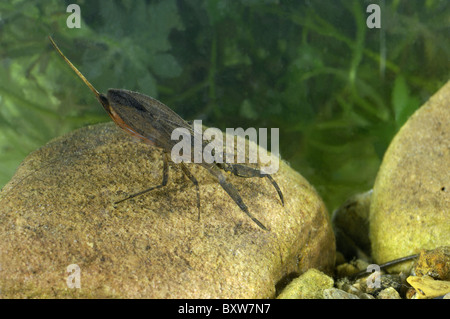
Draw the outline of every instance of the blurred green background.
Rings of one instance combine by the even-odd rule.
[[[62,50],[99,91],[105,92],[109,88],[125,88],[156,97],[188,120],[201,119],[205,125],[224,129],[228,127],[280,127],[280,149],[282,158],[307,178],[318,190],[331,212],[349,196],[371,188],[384,153],[392,138],[408,117],[449,79],[450,49],[450,10],[448,0],[337,1],[217,0],[203,1],[185,0],[143,1],[117,0],[109,1],[13,0],[0,2],[0,187],[7,182],[26,155],[58,136],[80,127],[110,120],[92,94],[67,66],[50,45],[47,36],[52,35]],[[67,6],[73,2],[81,6],[81,29],[70,29],[66,26]],[[381,29],[368,29],[366,7],[372,3],[381,5]]]

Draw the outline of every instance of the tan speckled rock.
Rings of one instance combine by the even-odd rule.
[[[319,271],[316,269],[309,269],[309,270],[293,280],[287,285],[277,298],[280,299],[323,299],[323,293],[325,289],[329,289],[333,287],[334,281],[332,278]]]
[[[284,194],[286,204],[283,208],[274,187],[265,179],[254,178],[246,179],[228,175],[228,179],[239,191],[250,210],[270,231],[264,231],[244,214],[206,170],[196,165],[188,165],[191,171],[200,183],[201,217],[198,221],[197,198],[195,188],[178,167],[171,164],[168,183],[166,187],[114,206],[114,202],[136,192],[161,183],[162,175],[161,151],[141,143],[137,143],[113,124],[109,123],[80,129],[54,141],[29,156],[0,194],[0,286],[2,297],[49,297],[200,298],[261,298],[274,297],[276,283],[285,276],[294,272],[301,273],[312,267],[328,271],[334,266],[335,250],[334,238],[325,206],[315,191],[302,176],[283,163],[274,177]],[[81,289],[67,287],[67,267],[72,264],[79,265]]]
[[[438,91],[429,101],[416,111],[401,129],[392,142],[385,155],[375,183],[370,210],[370,235],[373,257],[378,264],[419,252],[422,249],[433,249],[437,247],[450,245],[450,81],[445,86]],[[412,262],[390,268],[391,271],[408,270],[411,266]]]
[[[377,299],[401,299],[401,298],[398,292],[392,287],[389,287],[385,289],[381,290],[377,296]]]

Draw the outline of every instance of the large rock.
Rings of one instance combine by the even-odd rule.
[[[284,194],[285,204],[283,208],[274,187],[264,178],[243,178],[227,175],[228,180],[237,188],[249,209],[269,230],[263,230],[247,217],[207,171],[198,165],[188,165],[200,184],[201,214],[198,221],[196,189],[177,166],[171,164],[168,186],[116,205],[114,203],[128,195],[161,183],[162,177],[161,151],[145,144],[137,143],[111,123],[81,129],[54,141],[29,156],[0,194],[0,284],[2,297],[57,297],[193,298],[261,298],[274,297],[276,282],[293,273],[302,273],[312,267],[330,272],[334,264],[335,247],[334,238],[325,206],[311,185],[285,163],[281,163],[279,172],[273,176]],[[81,289],[67,287],[79,284]]]
[[[450,81],[434,95],[428,102],[415,112],[394,138],[385,155],[374,186],[370,210],[370,236],[373,256],[376,263],[382,263],[398,258],[416,253],[423,249],[432,249],[437,247],[450,245]],[[408,263],[390,269],[394,271],[407,270],[412,264]]]

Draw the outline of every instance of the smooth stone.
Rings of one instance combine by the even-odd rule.
[[[347,277],[355,274],[359,272],[359,269],[354,265],[350,263],[343,263],[345,264],[338,265],[336,268],[336,272],[337,278]]]
[[[359,299],[376,299],[371,295],[362,291],[360,285],[356,283],[352,285],[350,283],[348,279],[346,278],[342,278],[336,282],[336,286],[340,291],[328,293],[331,297],[327,299],[346,299],[348,298],[338,297],[341,291],[355,296]],[[330,298],[334,295],[336,297],[332,298]]]
[[[0,192],[0,285],[3,298],[55,298],[68,297],[101,298],[275,298],[276,283],[291,273],[302,273],[313,267],[328,272],[332,271],[335,258],[335,241],[326,207],[312,186],[300,175],[283,162],[274,177],[284,194],[284,208],[275,190],[266,178],[242,178],[228,174],[227,178],[238,190],[249,209],[269,230],[260,229],[235,203],[208,172],[198,165],[187,165],[199,182],[201,214],[198,220],[197,190],[177,165],[170,165],[169,181],[166,187],[116,205],[114,203],[132,194],[160,184],[162,180],[162,154],[160,150],[143,143],[138,143],[112,123],[83,128],[51,142],[28,157],[21,165],[12,179]]]
[[[419,109],[413,114],[397,134],[391,143],[385,155],[374,186],[370,208],[370,237],[374,261],[379,264],[417,253],[422,249],[432,249],[442,246],[450,246],[450,87],[450,80]],[[388,268],[392,272],[409,271],[412,265],[412,261]]]
[[[388,287],[388,288],[381,290],[378,294],[376,298],[377,299],[401,299],[400,294],[392,287]]]
[[[416,291],[415,295],[413,295],[411,299],[428,299],[440,297],[444,296],[450,293],[450,281],[435,280],[429,276],[417,277],[419,276],[409,276],[406,280]]]
[[[325,274],[315,269],[309,269],[309,270],[293,280],[289,283],[279,295],[276,299],[323,299],[323,291],[326,289],[332,288],[334,283],[333,279]]]
[[[380,277],[368,277],[362,278],[357,281],[361,290],[366,293],[377,296],[381,291],[387,288],[393,288],[400,292],[403,284],[399,275],[393,274],[395,275],[385,274],[380,274]],[[376,281],[378,278],[378,284]]]
[[[336,288],[328,288],[330,289],[325,289],[323,292],[323,298],[326,299],[360,299],[359,297],[355,295]]]

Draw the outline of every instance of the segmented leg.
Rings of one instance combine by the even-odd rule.
[[[161,188],[167,185],[168,179],[168,156],[165,152],[163,155],[163,179],[161,184],[147,189],[142,191],[135,194],[133,194],[119,201],[115,202],[115,204],[117,204],[146,193],[152,191],[152,190]]]
[[[226,171],[228,171],[237,176],[245,178],[258,177],[262,178],[266,176],[272,184],[276,190],[279,196],[283,206],[284,206],[284,198],[282,193],[277,183],[270,174],[264,174],[258,169],[253,168],[245,165],[237,164],[232,164],[224,163],[222,164],[218,164],[218,167]]]
[[[197,191],[197,198],[198,216],[198,220],[200,220],[200,194],[198,181],[196,179],[185,165],[184,163],[180,163],[181,165],[181,167],[184,173],[191,181],[195,186]]]
[[[120,203],[132,198],[142,195],[155,189],[161,188],[167,185],[168,179],[168,173],[169,169],[168,164],[168,157],[167,153],[163,153],[163,179],[161,184],[147,189],[129,196],[128,197],[114,203],[116,204]],[[184,163],[180,163],[181,168],[184,173],[191,181],[195,185],[197,192],[197,200],[198,216],[199,221],[200,219],[200,194],[198,181],[196,179],[185,165]]]
[[[210,166],[205,166],[211,174],[215,176],[218,180],[218,181],[221,186],[235,202],[241,209],[243,211],[262,229],[267,230],[267,228],[256,218],[250,213],[247,207],[243,201],[239,193],[233,185],[227,182],[225,177],[216,165],[212,165]]]
[[[240,208],[244,212],[262,229],[267,230],[267,228],[256,218],[250,213],[239,193],[234,186],[226,181],[226,177],[223,175],[218,166],[214,165],[201,165],[204,167],[214,176],[215,176],[221,186],[235,202]],[[268,176],[280,196],[283,203],[283,200],[282,194],[276,182],[272,179],[270,175],[264,175],[259,171],[243,165],[239,165],[232,171],[236,176],[247,177],[263,177]],[[167,153],[163,153],[163,179],[161,184],[147,189],[127,197],[114,203],[117,204],[159,188],[166,186],[168,181],[168,157]],[[197,190],[197,205],[199,213],[199,219],[200,217],[200,195],[198,182],[185,165],[181,163],[182,170],[195,186]]]

